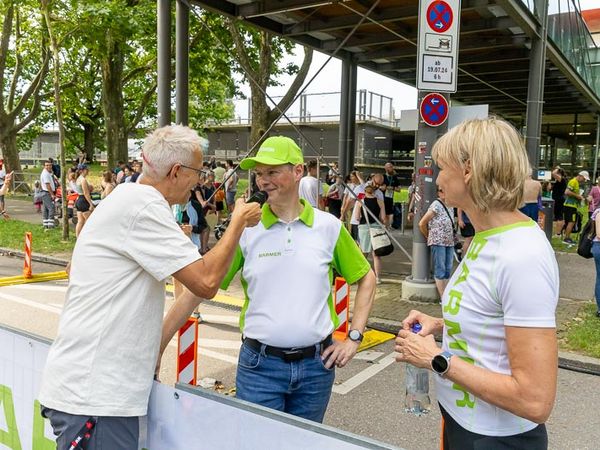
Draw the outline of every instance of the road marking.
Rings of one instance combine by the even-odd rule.
[[[343,383],[333,386],[333,392],[342,395],[346,394],[383,370],[390,365],[395,362],[395,351],[382,359],[379,362],[374,364],[360,372]]]
[[[211,348],[226,349],[239,350],[242,344],[241,339],[233,340],[229,340],[206,338],[199,338],[199,346],[205,348]]]
[[[208,314],[201,313],[201,320],[200,324],[204,323],[211,324],[209,323],[230,324],[234,324],[239,325],[239,316],[228,315]]]
[[[64,292],[68,289],[67,285],[62,285],[38,284],[22,284],[18,285],[12,285],[7,287],[18,290],[29,290],[44,291],[51,292],[49,291],[58,292]]]
[[[29,300],[9,294],[4,293],[0,293],[0,299],[10,301],[31,307],[43,310],[57,314],[61,314],[62,308],[58,308],[54,306],[34,301]]]
[[[8,286],[17,284],[28,283],[33,283],[45,281],[56,280],[60,280],[68,278],[67,273],[63,270],[61,271],[44,273],[40,274],[34,274],[31,278],[27,279],[22,276],[17,276],[0,278],[0,286]]]

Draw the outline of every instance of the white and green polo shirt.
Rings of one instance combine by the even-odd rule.
[[[555,328],[555,313],[559,292],[559,274],[554,252],[543,232],[535,222],[529,220],[476,233],[465,256],[451,278],[442,298],[442,309],[444,321],[443,350],[453,353],[468,363],[502,374],[511,374],[511,369],[504,327]],[[436,393],[440,404],[461,426],[471,432],[491,436],[505,436],[523,433],[534,428],[537,424],[513,414],[476,397],[458,384],[438,376]]]
[[[337,270],[350,284],[354,284],[369,272],[371,267],[342,223],[331,214],[312,208],[309,203],[301,199],[304,208],[299,217],[288,224],[278,219],[267,204],[263,205],[261,222],[243,232],[234,260],[221,286],[226,290],[237,271],[241,270],[241,282],[245,292],[245,301],[240,317],[240,328],[244,336],[255,339],[265,344],[280,347],[304,347],[320,342],[337,327],[338,321],[332,296],[333,268]]]

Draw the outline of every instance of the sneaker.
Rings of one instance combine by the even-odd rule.
[[[565,238],[563,241],[563,243],[570,245],[574,245],[576,243],[570,238]]]

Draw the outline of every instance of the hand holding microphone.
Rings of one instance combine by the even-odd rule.
[[[253,227],[259,222],[262,214],[261,207],[268,198],[268,194],[263,191],[257,191],[246,201],[242,198],[237,200],[231,219],[232,221],[237,220],[242,220],[246,227]]]

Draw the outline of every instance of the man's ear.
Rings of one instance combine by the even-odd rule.
[[[293,168],[294,177],[295,181],[298,181],[303,177],[304,173],[304,168],[303,164],[298,164],[293,167]]]
[[[172,166],[167,175],[168,178],[170,179],[174,179],[178,177],[178,173],[180,169],[180,165],[178,164],[176,164]]]

